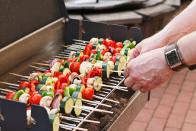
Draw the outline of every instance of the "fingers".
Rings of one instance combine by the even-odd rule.
[[[133,57],[135,58],[140,55],[141,49],[142,49],[141,44],[138,44],[133,50]]]
[[[128,87],[132,87],[134,83],[131,77],[127,77],[124,82],[125,86]]]
[[[133,84],[133,86],[131,88],[135,91],[139,90],[143,87],[141,85],[137,84]]]

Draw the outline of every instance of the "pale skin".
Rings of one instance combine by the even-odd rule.
[[[146,92],[156,87],[166,81],[171,77],[174,72],[167,64],[165,59],[164,52],[165,46],[173,42],[178,41],[177,44],[184,60],[184,63],[188,65],[196,64],[196,14],[195,16],[196,10],[196,0],[194,0],[186,9],[177,16],[158,33],[150,37],[145,39],[135,47],[133,54],[135,58],[130,60],[125,71],[125,76],[126,78],[124,83],[128,87],[130,87],[134,90],[139,90],[142,92]]]

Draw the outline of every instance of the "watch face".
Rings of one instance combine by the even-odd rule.
[[[174,65],[178,63],[179,63],[179,61],[178,57],[176,53],[177,52],[173,50],[172,52],[171,50],[171,52],[167,54],[167,58],[169,63],[169,65]]]

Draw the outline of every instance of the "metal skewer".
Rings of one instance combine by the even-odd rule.
[[[91,123],[100,124],[100,121],[90,120],[85,120],[81,118],[77,118],[64,116],[59,116],[63,119],[70,120],[77,120]]]

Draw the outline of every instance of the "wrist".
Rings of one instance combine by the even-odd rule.
[[[192,59],[192,55],[190,51],[187,51],[187,48],[189,50],[187,47],[187,43],[186,45],[184,44],[183,43],[180,39],[177,43],[179,49],[181,53],[183,58],[183,62],[187,65],[191,65],[195,64],[194,61],[192,61],[191,57]]]
[[[165,47],[164,52],[165,57],[167,64],[171,69],[175,71],[179,71],[184,68],[188,67],[188,66],[185,62],[181,52],[177,44],[177,42],[173,43]]]

